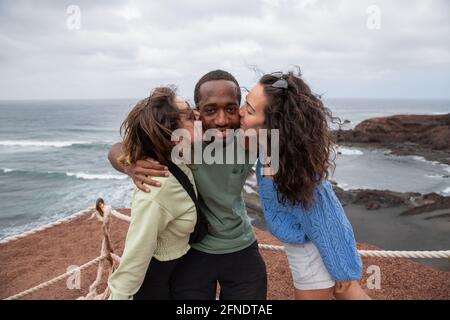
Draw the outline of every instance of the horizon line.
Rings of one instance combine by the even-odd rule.
[[[144,97],[119,97],[109,98],[93,97],[91,98],[5,98],[0,98],[0,102],[19,101],[71,101],[78,100],[82,101],[99,100],[136,100],[136,101],[146,98]],[[322,96],[321,98],[322,100],[335,99],[341,99],[358,100],[362,99],[371,100],[431,100],[450,101],[450,97],[361,97],[357,96],[351,97],[344,97],[340,96],[330,97]],[[193,100],[191,97],[186,100]]]

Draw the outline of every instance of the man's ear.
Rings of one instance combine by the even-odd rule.
[[[200,111],[198,109],[194,109],[193,112],[194,112],[195,120],[200,120]]]

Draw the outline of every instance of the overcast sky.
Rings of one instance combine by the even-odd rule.
[[[450,98],[450,1],[446,0],[322,0],[257,0],[129,1],[102,0],[98,1],[0,1],[0,99],[117,98],[127,97],[138,98],[147,96],[152,87],[165,84],[176,84],[183,96],[191,99],[195,82],[205,73],[213,69],[222,68],[234,74],[242,86],[251,86],[257,79],[257,75],[249,66],[255,65],[264,72],[285,70],[294,65],[299,65],[305,78],[317,94],[325,93],[327,97],[430,98]]]

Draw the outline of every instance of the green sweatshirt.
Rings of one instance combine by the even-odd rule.
[[[110,300],[117,300],[132,299],[144,281],[145,275],[152,257],[162,261],[177,259],[186,254],[190,247],[188,243],[190,234],[194,229],[197,217],[195,205],[188,194],[174,176],[170,175],[169,177],[161,177],[151,178],[161,182],[161,187],[148,186],[150,193],[143,192],[136,188],[132,197],[131,220],[126,239],[124,251],[118,269],[110,276],[108,284],[111,291]],[[195,189],[195,183],[190,169],[184,164],[178,165],[189,178]]]
[[[247,177],[255,161],[250,161],[250,153],[242,148],[241,143],[236,139],[234,145],[230,143],[222,150],[223,156],[222,163],[226,163],[227,153],[233,161],[232,164],[222,164],[218,163],[210,164],[193,164],[189,166],[194,176],[196,183],[198,192],[200,195],[199,204],[209,223],[209,232],[201,242],[192,245],[193,249],[212,254],[226,254],[240,251],[248,247],[257,240],[248,216],[245,203],[243,197],[243,188]],[[244,154],[246,159],[239,164],[237,154]]]

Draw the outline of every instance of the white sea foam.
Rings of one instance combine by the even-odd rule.
[[[125,175],[105,174],[92,174],[81,172],[77,172],[75,173],[71,172],[67,172],[66,175],[70,177],[75,177],[79,179],[88,180],[122,180],[127,178],[127,176]]]
[[[425,175],[425,177],[430,178],[439,179],[444,178],[444,175],[436,174],[432,174],[434,175]]]
[[[337,186],[345,191],[351,190],[356,188],[353,188],[347,184],[345,183],[337,183]]]
[[[341,183],[337,182],[337,186],[345,191],[360,190],[370,190],[377,189],[372,187],[362,185],[360,186],[353,186],[345,183]]]
[[[447,187],[447,188],[443,190],[440,192],[441,194],[446,196],[450,195],[450,187]]]
[[[446,166],[446,165],[441,163],[437,161],[430,161],[425,159],[424,157],[420,156],[412,156],[413,159],[417,161],[428,163],[434,165],[439,165]]]
[[[74,177],[78,179],[89,180],[122,180],[127,178],[127,175],[109,174],[93,174],[82,172],[68,172],[44,171],[46,172],[40,171],[30,171],[15,169],[4,168],[0,168],[4,173],[15,172],[21,172],[25,174],[29,173],[34,174],[38,173],[39,174],[50,174],[65,175],[69,177]]]
[[[44,141],[24,140],[0,140],[0,146],[4,146],[11,147],[11,146],[18,147],[66,147],[78,144],[90,144],[93,142],[85,141]]]
[[[362,155],[364,154],[361,150],[357,149],[350,148],[344,147],[338,147],[338,152],[339,152],[343,155]]]
[[[450,165],[445,164],[437,161],[430,161],[421,156],[412,156],[412,160],[413,159],[417,161],[424,162],[431,165],[438,166],[443,170],[449,173],[450,173]],[[426,177],[430,177],[432,176],[428,176]],[[434,174],[433,176],[435,176]]]

